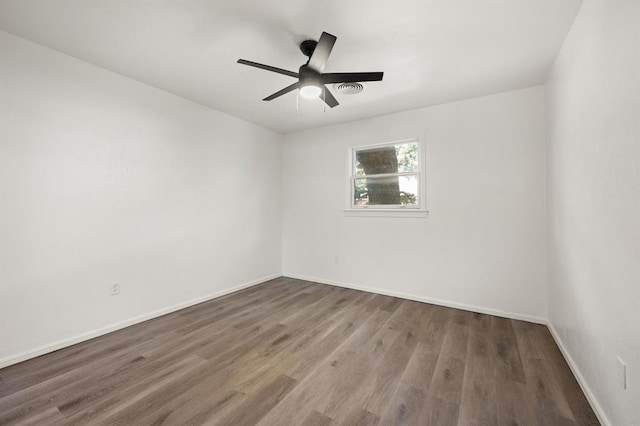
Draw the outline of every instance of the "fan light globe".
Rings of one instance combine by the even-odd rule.
[[[306,85],[300,88],[300,93],[302,97],[309,99],[311,99],[319,97],[322,91],[323,90],[319,87],[315,85]]]

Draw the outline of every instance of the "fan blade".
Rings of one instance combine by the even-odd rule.
[[[360,82],[369,81],[381,81],[383,78],[383,72],[364,72],[362,73],[354,72],[352,73],[327,73],[321,75],[321,80],[323,84],[338,83]]]
[[[242,59],[240,59],[236,62],[238,63],[270,71],[281,74],[296,78],[300,78],[298,73],[271,66],[258,63]]]
[[[323,100],[329,107],[334,108],[334,107],[339,105],[338,101],[336,99],[330,91],[326,86],[323,86],[323,91],[321,95],[321,97]]]
[[[313,53],[310,58],[307,65],[314,70],[318,72],[322,72],[325,66],[334,44],[337,38],[329,33],[323,32],[315,48]]]
[[[300,84],[301,83],[297,82],[289,86],[263,99],[263,101],[270,101],[289,92],[294,90],[298,88]]]

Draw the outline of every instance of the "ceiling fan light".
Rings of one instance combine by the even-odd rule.
[[[302,97],[309,99],[311,99],[319,97],[322,92],[322,88],[316,85],[309,84],[309,85],[302,86],[300,89],[300,93]]]

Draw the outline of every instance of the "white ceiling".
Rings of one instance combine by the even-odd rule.
[[[0,0],[0,28],[6,31],[164,90],[283,133],[542,84],[580,6],[580,0],[388,0],[197,0],[108,0]],[[237,64],[235,60],[242,58],[295,71],[307,60],[298,49],[299,42],[308,38],[317,39],[323,30],[338,37],[324,72],[384,71],[384,82],[367,83],[365,91],[357,95],[334,94],[341,104],[333,109],[325,108],[320,100],[298,99],[297,90],[268,103],[260,99],[296,81],[289,77]]]

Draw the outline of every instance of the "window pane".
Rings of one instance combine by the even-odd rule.
[[[410,143],[396,145],[396,152],[398,160],[398,171],[402,173],[409,172],[414,172],[419,170],[418,163],[418,144],[414,142]]]
[[[418,171],[418,146],[417,142],[406,143],[366,149],[358,150],[355,153],[354,166],[355,176],[361,176],[392,173],[402,173]]]
[[[418,175],[408,175],[406,176],[378,177],[354,178],[354,197],[353,202],[354,206],[397,205],[418,206]]]

